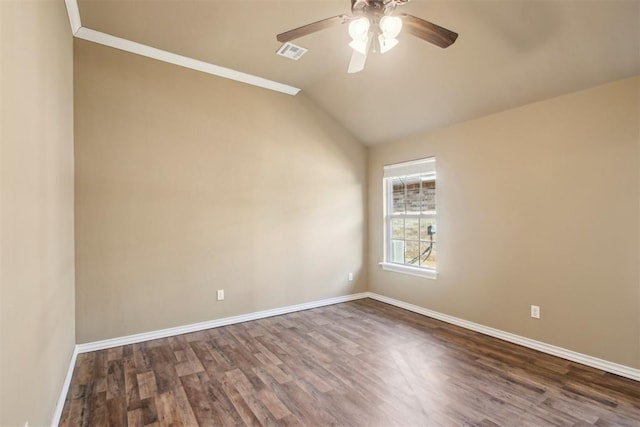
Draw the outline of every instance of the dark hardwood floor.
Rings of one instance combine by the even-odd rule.
[[[61,421],[62,426],[143,425],[255,425],[448,426],[640,426],[640,383],[495,339],[369,299],[365,299],[245,323],[79,355]]]

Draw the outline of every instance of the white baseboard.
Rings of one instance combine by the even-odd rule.
[[[429,317],[510,342],[568,360],[592,367],[638,381],[640,381],[640,369],[637,369],[566,349],[507,332],[458,318],[374,293],[368,291],[367,296],[373,299]]]
[[[52,422],[52,426],[58,426],[69,388],[78,354],[183,334],[254,320],[300,311],[359,299],[369,298],[468,329],[568,360],[582,364],[638,381],[640,381],[640,370],[555,346],[500,330],[441,313],[388,297],[371,292],[359,293],[251,313],[171,328],[132,335],[76,345],[70,363],[61,394],[58,401]]]
[[[160,330],[93,342],[75,345],[68,369],[52,420],[51,427],[59,426],[60,420],[71,382],[78,354],[157,339],[223,326],[280,315],[364,298],[368,297],[368,293],[354,294],[336,297],[273,309],[236,316]]]
[[[78,353],[79,353],[77,344],[74,348],[69,365],[63,385],[54,413],[51,424],[52,427],[58,427],[62,413],[71,382],[75,366]]]
[[[82,353],[110,348],[183,334],[239,323],[285,314],[364,298],[368,297],[368,293],[364,293],[354,294],[336,297],[294,305],[235,316],[159,330],[110,339],[86,343],[76,345],[78,353]]]

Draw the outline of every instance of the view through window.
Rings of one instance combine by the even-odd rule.
[[[385,188],[385,262],[412,267],[427,269],[435,271],[437,264],[436,221],[436,185],[435,158],[421,160],[386,166],[384,182]]]

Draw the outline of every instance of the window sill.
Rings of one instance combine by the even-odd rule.
[[[426,278],[433,279],[437,279],[438,274],[435,270],[415,267],[393,263],[383,262],[378,263],[384,270]]]

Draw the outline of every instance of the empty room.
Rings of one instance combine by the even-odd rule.
[[[225,426],[251,425],[340,426],[640,426],[640,0],[0,0],[1,85],[0,216],[0,427],[69,426]]]

